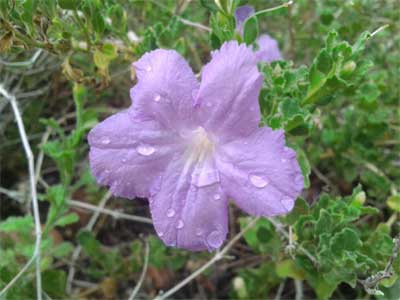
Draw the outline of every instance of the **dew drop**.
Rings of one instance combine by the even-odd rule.
[[[267,186],[268,182],[268,181],[259,176],[255,175],[250,175],[249,180],[250,178],[250,181],[255,187],[259,188],[263,188]]]
[[[167,217],[171,217],[170,218],[174,216],[175,214],[175,210],[171,208],[170,207],[167,211]]]
[[[145,145],[143,144],[138,146],[137,145],[136,151],[140,154],[144,156],[148,156],[154,153],[155,152],[155,148],[149,145]]]
[[[146,69],[146,71],[150,72],[152,69],[152,67],[151,66],[147,66]]]
[[[206,170],[202,169],[202,170],[193,173],[191,183],[196,186],[200,188],[206,186],[211,185],[220,181],[219,172],[216,170]]]
[[[215,248],[219,248],[221,245],[223,241],[223,237],[220,231],[216,230],[214,231],[212,231],[207,237],[207,242],[210,247]]]
[[[104,137],[102,140],[102,144],[106,145],[110,144],[111,140],[107,137]]]
[[[164,236],[164,233],[163,232],[159,232],[158,235],[160,237]]]
[[[292,210],[293,206],[294,206],[294,202],[290,197],[286,196],[284,196],[281,201],[282,204],[285,208],[288,211]]]
[[[201,236],[202,234],[202,230],[201,229],[197,229],[196,232],[196,236]]]
[[[298,185],[302,185],[304,182],[303,176],[301,175],[297,175],[294,180],[295,184]]]
[[[216,194],[213,196],[214,200],[218,200],[222,198],[221,197],[219,194]]]
[[[127,163],[127,157],[126,159],[125,157],[121,159],[121,162],[125,163],[126,161]]]
[[[156,102],[159,102],[161,100],[161,96],[160,95],[156,95],[154,98],[155,103]]]
[[[167,246],[174,247],[176,247],[176,240],[172,240],[174,241],[166,242]]]
[[[178,229],[182,229],[184,226],[184,222],[181,220],[179,220],[177,225],[176,228]]]

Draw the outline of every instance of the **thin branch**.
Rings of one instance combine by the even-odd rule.
[[[17,67],[29,67],[33,65],[39,57],[43,50],[41,49],[40,49],[35,52],[35,53],[32,57],[32,58],[26,61],[18,62],[8,62],[0,59],[0,64],[2,64],[6,66]]]
[[[34,250],[32,257],[20,271],[6,286],[0,293],[0,297],[6,293],[9,288],[13,286],[20,277],[29,267],[36,260],[36,285],[37,299],[42,300],[42,287],[41,283],[40,260],[41,230],[40,216],[37,196],[35,175],[34,158],[27,136],[25,128],[15,96],[10,94],[0,84],[0,93],[4,98],[8,99],[12,107],[25,153],[28,164],[30,185],[31,199],[33,210],[35,225],[35,234],[36,238]]]
[[[303,284],[301,280],[299,280],[295,279],[294,281],[296,294],[295,299],[296,300],[302,300],[303,298]]]
[[[289,1],[281,5],[274,7],[262,10],[259,11],[253,14],[252,17],[254,16],[258,16],[262,14],[278,10],[283,8],[287,8],[295,2],[293,1]]]
[[[115,211],[105,208],[103,208],[93,205],[79,201],[73,200],[68,200],[67,202],[71,205],[77,207],[88,210],[102,213],[103,214],[109,215],[114,218],[117,219],[122,219],[139,222],[150,224],[152,224],[152,220],[148,218],[144,217],[137,216],[124,213]]]
[[[0,194],[3,194],[10,198],[15,200],[21,203],[25,202],[24,201],[24,198],[22,193],[17,191],[6,189],[2,187],[0,187]]]
[[[285,286],[286,280],[284,279],[280,284],[277,291],[275,298],[275,300],[280,300]]]
[[[275,219],[271,217],[267,219],[275,226],[278,231],[282,233],[285,238],[290,241],[291,239],[290,235],[289,234],[286,230],[285,231],[282,224],[281,224]],[[300,245],[296,245],[297,248],[305,255],[310,259],[315,266],[318,264],[316,259],[310,252]]]
[[[202,266],[175,286],[164,293],[156,297],[156,300],[162,300],[167,298],[175,293],[194,279],[201,274],[206,270],[212,265],[223,258],[224,256],[241,237],[255,224],[259,217],[256,217],[249,222],[246,227],[241,230],[236,236],[232,238],[229,242],[221,251],[217,251],[215,255],[206,263]]]
[[[389,24],[386,24],[382,26],[375,30],[375,31],[371,33],[370,37],[372,37],[379,33],[381,31],[387,28],[388,26],[389,28]]]
[[[359,280],[359,281],[363,286],[365,290],[368,294],[375,295],[383,295],[383,294],[378,288],[379,283],[383,280],[389,278],[393,276],[393,270],[392,266],[396,259],[397,259],[400,249],[400,233],[394,240],[394,246],[392,250],[392,253],[387,264],[386,265],[383,271],[380,271],[364,280]]]
[[[211,28],[200,23],[194,22],[183,18],[178,16],[178,20],[184,24],[190,26],[209,32],[211,32]]]
[[[70,266],[68,274],[66,290],[68,294],[71,292],[72,284],[75,274],[75,266],[76,262],[79,257],[82,250],[82,247],[79,245],[74,251],[71,258]],[[85,230],[90,231],[92,230],[101,212],[100,210],[96,210],[86,226],[85,225]],[[111,192],[107,192],[103,198],[101,200],[99,204],[99,208],[103,209],[106,204],[106,202],[110,199],[112,195]]]
[[[141,286],[143,283],[147,271],[149,258],[150,248],[149,250],[149,245],[148,241],[145,241],[145,254],[144,265],[139,279],[129,298],[129,300],[133,300],[139,291]]]

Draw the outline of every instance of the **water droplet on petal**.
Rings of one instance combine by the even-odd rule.
[[[298,185],[303,185],[304,181],[303,176],[301,175],[297,175],[294,180],[295,184]]]
[[[106,145],[110,144],[111,140],[107,137],[104,137],[101,142],[102,142],[102,144]]]
[[[219,172],[216,170],[205,170],[203,169],[199,171],[192,174],[192,184],[198,187],[202,187],[214,184],[215,183],[220,181]]]
[[[288,211],[292,210],[292,209],[294,205],[294,200],[287,196],[284,196],[281,201],[282,204],[285,208]]]
[[[174,247],[176,247],[176,242],[174,239],[173,241],[167,242],[166,241],[167,246]]]
[[[152,69],[152,67],[151,66],[147,66],[146,69],[146,71],[150,72]]]
[[[121,159],[121,162],[125,163],[127,161],[127,157],[126,159],[125,157]]]
[[[161,96],[160,95],[156,95],[154,98],[155,103],[156,102],[159,102],[161,100]]]
[[[154,153],[155,152],[155,148],[149,145],[142,144],[138,146],[137,147],[136,149],[138,153],[144,156],[148,156]]]
[[[287,159],[283,158],[281,160],[282,164],[283,163],[287,162]]]
[[[207,242],[210,247],[215,248],[219,248],[221,245],[223,241],[223,236],[221,232],[217,230],[213,231],[207,236]]]
[[[184,226],[184,222],[181,220],[179,220],[176,227],[178,229],[182,229]]]
[[[197,229],[196,232],[196,236],[201,236],[202,234],[202,230],[201,229]]]
[[[268,181],[259,176],[255,175],[250,175],[249,180],[250,178],[250,181],[255,187],[259,188],[263,188],[267,186],[268,182]]]
[[[222,198],[221,197],[219,194],[216,194],[213,196],[214,200],[218,200]]]
[[[164,236],[164,233],[163,232],[159,232],[158,235],[160,237]]]
[[[175,214],[175,210],[171,208],[167,210],[167,217],[171,217],[170,218],[174,216]]]

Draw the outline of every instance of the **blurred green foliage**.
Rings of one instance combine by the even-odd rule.
[[[290,214],[278,219],[261,219],[246,233],[235,251],[236,262],[223,274],[207,271],[199,281],[209,298],[273,298],[283,286],[282,298],[294,298],[300,284],[306,298],[326,299],[331,298],[396,299],[400,297],[398,274],[400,270],[399,259],[393,261],[392,274],[367,290],[364,280],[386,268],[395,246],[393,238],[400,230],[397,217],[400,210],[400,89],[400,32],[398,3],[391,1],[354,0],[350,1],[317,1],[297,0],[292,6],[254,16],[245,22],[243,38],[235,30],[234,10],[237,6],[248,3],[255,6],[256,12],[283,3],[276,1],[217,1],[73,0],[0,0],[0,78],[4,86],[26,92],[50,85],[41,96],[31,95],[21,105],[35,155],[43,150],[45,170],[39,180],[43,230],[42,259],[43,292],[52,299],[76,298],[80,295],[66,293],[68,262],[75,247],[83,247],[76,277],[97,285],[93,292],[125,299],[138,279],[144,263],[144,243],[150,246],[149,267],[152,282],[145,285],[146,296],[152,297],[185,277],[210,258],[208,253],[192,253],[165,247],[150,228],[140,225],[136,231],[129,226],[127,237],[122,229],[126,223],[116,229],[107,223],[123,222],[117,219],[103,224],[104,230],[85,230],[87,215],[73,209],[70,200],[75,199],[96,205],[104,192],[98,188],[88,171],[86,133],[100,119],[129,104],[129,89],[135,74],[129,65],[146,52],[160,47],[176,49],[188,60],[197,73],[209,59],[209,52],[232,38],[252,46],[260,33],[267,32],[279,41],[285,60],[259,66],[264,78],[260,99],[263,125],[285,129],[288,145],[296,149],[307,188]],[[17,191],[1,198],[0,247],[0,290],[12,279],[33,254],[34,245],[33,220],[29,212],[29,201],[24,188],[26,167],[17,142],[18,134],[0,101],[0,131],[5,140],[0,145],[3,169],[1,187]],[[32,266],[7,293],[6,299],[26,299],[35,297],[34,270]],[[4,63],[29,59],[38,48],[47,55],[36,63],[20,66]],[[232,230],[243,228],[250,220],[243,217],[232,223]],[[193,286],[178,295],[185,298],[196,297]],[[111,278],[118,283],[119,292],[105,284]],[[140,205],[126,204],[126,209],[140,211]],[[229,260],[218,262],[218,267],[228,268]],[[165,273],[165,283],[155,269]],[[43,135],[47,130],[49,138],[40,140]],[[210,288],[210,282],[223,287]]]

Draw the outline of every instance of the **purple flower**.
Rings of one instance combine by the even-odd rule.
[[[269,36],[268,34],[263,34],[259,36],[256,42],[258,48],[255,52],[258,60],[269,63],[274,61],[281,60],[282,58],[277,41]],[[243,28],[245,20],[255,13],[254,7],[248,5],[244,5],[237,8],[235,12],[236,26],[236,31],[241,35],[243,35]]]
[[[220,50],[212,52],[212,60],[203,68],[201,84],[196,78],[187,62],[175,51],[159,49],[146,53],[135,65],[139,82],[131,89],[132,107],[110,117],[96,126],[89,134],[91,169],[99,184],[108,186],[115,195],[129,198],[140,197],[149,198],[151,214],[157,234],[167,245],[194,250],[212,250],[220,247],[228,233],[228,201],[232,199],[239,207],[251,215],[270,216],[285,214],[293,208],[295,200],[303,187],[303,178],[293,150],[285,146],[284,131],[265,127],[259,128],[260,112],[258,98],[262,83],[262,77],[257,68],[257,61],[251,49],[234,41],[223,44]]]

